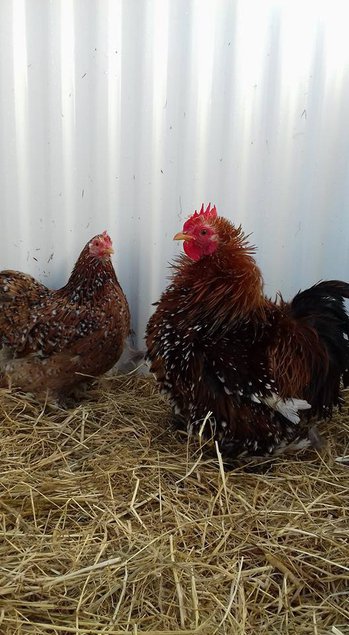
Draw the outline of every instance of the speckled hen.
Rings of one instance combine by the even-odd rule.
[[[119,358],[130,330],[130,315],[127,301],[118,281],[111,261],[112,241],[105,231],[87,243],[77,261],[67,284],[59,290],[51,290],[26,274],[10,270],[0,272],[0,344],[1,350],[0,373],[0,384],[19,387],[26,391],[42,394],[48,392],[53,398],[61,398],[72,390],[78,383],[102,374],[111,368]]]
[[[216,208],[203,207],[192,215],[174,239],[183,240],[185,253],[174,264],[171,284],[162,295],[156,309],[147,326],[146,339],[150,366],[164,392],[168,394],[176,414],[193,431],[198,431],[206,421],[204,432],[213,434],[225,456],[266,455],[309,445],[310,417],[325,418],[331,416],[333,407],[341,404],[340,383],[348,384],[349,349],[349,319],[344,306],[344,298],[349,298],[349,284],[339,281],[321,282],[295,296],[291,303],[284,302],[281,295],[275,303],[264,295],[262,276],[253,256],[254,248],[249,245],[241,227],[236,227],[228,220],[217,215]]]

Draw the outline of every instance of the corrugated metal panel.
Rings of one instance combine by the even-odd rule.
[[[216,203],[220,213],[242,223],[258,246],[258,257],[270,294],[280,287],[288,295],[322,277],[349,278],[348,246],[349,238],[349,51],[347,33],[347,2],[332,0],[239,0],[124,0],[2,0],[0,4],[0,183],[2,235],[0,265],[27,271],[54,286],[63,283],[82,246],[94,233],[108,228],[115,242],[117,273],[130,299],[134,327],[141,338],[152,301],[156,300],[165,284],[168,262],[179,247],[171,239],[185,217],[203,201]]]

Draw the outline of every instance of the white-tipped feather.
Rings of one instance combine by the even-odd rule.
[[[305,400],[301,399],[297,399],[289,398],[291,399],[282,400],[277,394],[273,393],[271,396],[261,399],[264,403],[274,410],[278,411],[281,414],[290,421],[295,424],[299,423],[300,418],[297,411],[303,410],[307,410],[311,408],[311,404],[310,404]]]
[[[298,451],[302,450],[307,449],[312,446],[310,439],[304,438],[302,439],[297,439],[293,442],[289,443],[285,442],[280,443],[280,445],[273,450],[273,455],[278,456],[285,454],[292,454]]]

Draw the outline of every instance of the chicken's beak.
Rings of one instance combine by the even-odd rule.
[[[105,254],[106,256],[111,255],[113,255],[115,253],[113,248],[112,247],[108,247],[110,248],[105,249]]]
[[[188,241],[193,240],[193,236],[187,234],[182,232],[180,232],[174,235],[173,240],[181,240]]]

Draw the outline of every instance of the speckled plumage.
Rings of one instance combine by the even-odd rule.
[[[127,300],[119,284],[109,255],[101,259],[91,255],[89,246],[98,236],[85,246],[78,259],[67,284],[59,290],[50,290],[30,276],[16,271],[0,271],[0,345],[3,350],[0,365],[0,380],[3,385],[18,386],[27,391],[42,393],[48,390],[52,395],[57,396],[68,392],[88,376],[98,376],[111,368],[119,358],[130,329],[130,316]]]
[[[219,242],[214,252],[198,258],[198,248],[192,250],[195,261],[183,255],[174,263],[171,283],[158,302],[157,307],[147,326],[146,338],[148,360],[163,392],[167,393],[177,416],[194,432],[198,432],[210,412],[206,425],[207,432],[212,431],[225,456],[272,454],[303,438],[309,415],[330,416],[333,406],[340,405],[340,380],[347,381],[349,320],[344,308],[343,297],[349,297],[349,284],[337,281],[325,282],[297,295],[290,304],[281,299],[274,303],[264,295],[262,277],[243,232],[225,219],[202,213],[193,217],[193,224],[204,223],[203,227],[214,232],[212,239]],[[176,239],[185,239],[184,234],[177,234]]]

